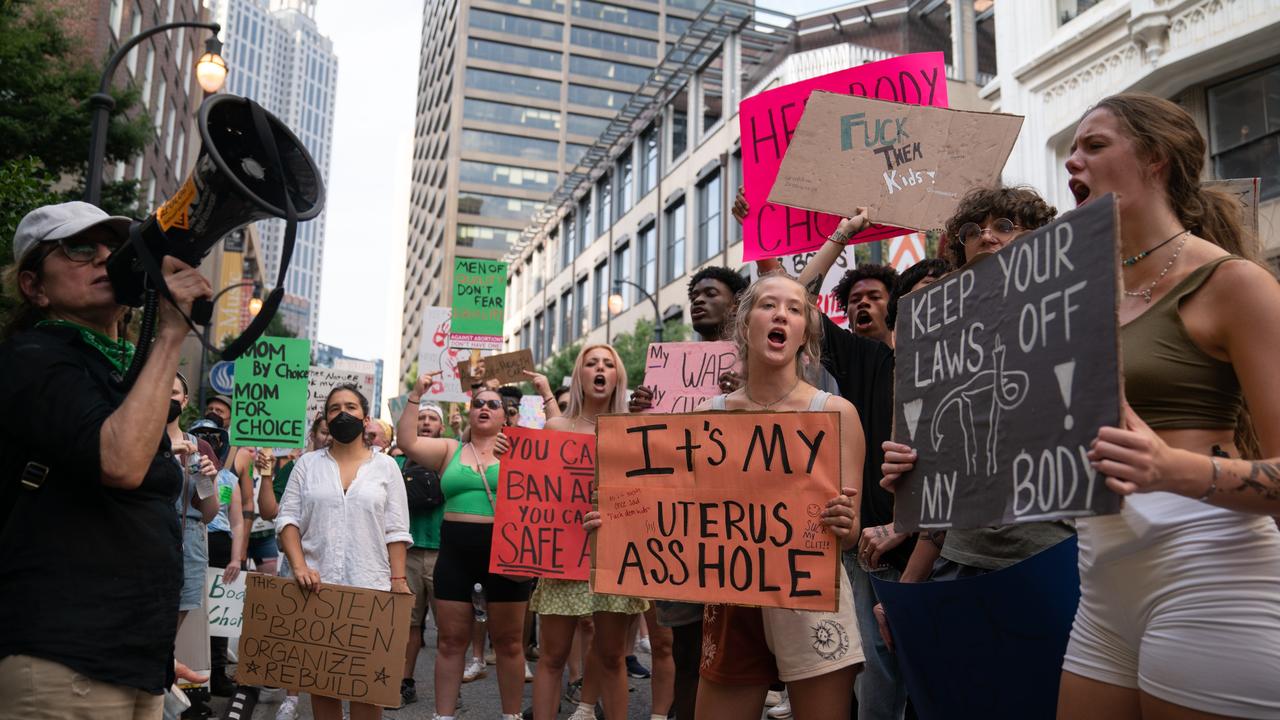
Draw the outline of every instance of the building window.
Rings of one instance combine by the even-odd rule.
[[[678,38],[685,33],[692,23],[691,21],[671,15],[666,15],[666,30],[669,40]],[[671,5],[674,3],[667,3]]]
[[[585,275],[575,283],[574,296],[575,313],[574,336],[575,339],[585,334],[590,328],[586,307],[588,295],[588,281]]]
[[[595,30],[574,26],[571,30],[571,43],[583,47],[592,48],[603,51],[650,58],[657,58],[657,45],[654,41],[621,34]]]
[[[722,205],[722,188],[718,169],[697,186],[697,223],[698,265],[722,251],[721,225]]]
[[[564,3],[560,0],[496,0],[497,2],[512,5],[551,11],[554,12],[563,12],[564,8]]]
[[[1260,177],[1261,199],[1280,197],[1280,64],[1270,67],[1210,88],[1208,94],[1211,136],[1211,151],[1215,175],[1221,179]]]
[[[545,332],[541,334],[543,338],[543,355],[544,359],[549,358],[555,353],[556,341],[556,303],[554,300],[548,304],[546,315],[546,328]]]
[[[610,175],[606,174],[596,183],[595,195],[598,205],[596,215],[595,233],[594,237],[604,234],[612,222],[612,199],[613,195]]]
[[[570,73],[638,85],[646,81],[653,70],[648,67],[618,62],[600,60],[576,55],[570,55],[569,68]]]
[[[519,231],[487,226],[459,224],[457,228],[456,244],[460,247],[467,247],[503,251],[509,250],[518,242],[520,235]]]
[[[138,35],[141,30],[142,12],[139,6],[136,4],[132,7],[131,16],[131,22],[130,37],[134,37]],[[138,49],[136,45],[132,50],[128,53],[126,63],[131,76],[136,77],[137,73],[137,63]],[[113,10],[121,4],[118,2],[113,2]]]
[[[571,289],[566,289],[562,294],[560,298],[560,336],[562,344],[567,347],[577,338],[574,332],[573,315],[573,301]]]
[[[469,17],[470,27],[503,32],[522,37],[557,41],[561,41],[563,37],[563,25],[559,24],[493,12],[472,8]]]
[[[686,86],[673,100],[671,106],[671,152],[670,159],[673,163],[684,154],[688,146],[688,110],[689,92]]]
[[[596,298],[592,314],[592,326],[598,326],[604,323],[608,299],[610,291],[607,278],[608,266],[607,261],[599,263],[594,269],[592,278]]]
[[[630,97],[630,93],[585,86],[571,83],[569,86],[568,99],[570,103],[596,108],[616,110],[621,109],[626,103]]]
[[[149,109],[151,105],[151,93],[154,69],[154,48],[148,47],[143,73],[143,79],[141,95],[144,107]]]
[[[501,123],[543,130],[559,130],[561,125],[561,114],[556,111],[468,98],[467,97],[464,101],[464,118],[480,121]]]
[[[597,138],[606,129],[610,122],[609,118],[602,118],[570,113],[568,117],[567,128],[569,134],[574,134],[588,136],[593,138]]]
[[[122,40],[120,33],[123,10],[123,0],[111,0],[109,11],[109,24],[112,32],[116,38]]]
[[[665,258],[663,278],[664,284],[669,283],[685,273],[685,249],[686,231],[685,204],[682,199],[665,211],[665,222],[664,231],[666,239],[664,251]]]
[[[637,232],[637,281],[644,290],[651,294],[657,291],[657,251],[654,224],[649,224]]]
[[[571,13],[575,16],[647,30],[657,31],[658,27],[658,14],[646,11],[596,2],[592,0],[573,0]]]
[[[594,227],[592,220],[592,198],[589,192],[579,201],[577,214],[578,222],[578,241],[579,245],[576,252],[582,252],[588,246],[593,238],[592,231]]]
[[[560,97],[560,84],[558,80],[550,80],[470,68],[467,68],[465,76],[466,88],[490,91],[558,101]]]
[[[459,175],[462,182],[519,187],[525,189],[545,191],[554,190],[558,179],[555,172],[473,161],[462,160],[459,165]]]
[[[458,213],[501,219],[521,221],[527,223],[543,203],[520,198],[514,198],[462,191],[458,195]]]
[[[743,186],[742,159],[741,148],[733,153],[730,159],[730,163],[731,171],[729,188],[731,192],[736,194],[736,189]],[[742,242],[743,234],[742,223],[731,221],[728,223],[730,230],[730,243]]]
[[[466,151],[482,152],[516,157],[527,160],[536,160],[553,162],[557,160],[559,145],[557,141],[547,140],[468,129],[463,129],[462,134],[462,148]]]
[[[530,350],[531,348],[530,344],[531,328],[530,324],[527,320],[523,325],[521,330],[519,333],[519,342],[518,347],[522,350]]]
[[[702,120],[701,129],[703,133],[717,124],[723,118],[723,54],[718,54],[716,58],[699,73],[699,85],[701,97],[701,104]]]
[[[631,207],[634,200],[634,179],[632,153],[632,148],[628,147],[621,155],[616,164],[617,199],[616,206],[617,217],[622,217]]]
[[[570,267],[577,242],[577,227],[576,216],[571,215],[566,218],[564,229],[563,240],[560,250],[560,262],[559,269]]]
[[[612,272],[614,280],[631,280],[631,254],[629,244],[625,243],[614,251]],[[623,283],[618,286],[617,291],[622,299],[622,310],[630,307],[634,289],[629,285]]]
[[[659,171],[659,127],[651,126],[641,134],[639,151],[640,161],[640,195],[644,196],[656,187]]]
[[[571,167],[575,166],[582,158],[590,146],[568,142],[565,146],[565,164]]]
[[[1101,0],[1057,0],[1057,4],[1059,13],[1059,21],[1060,25],[1068,22],[1097,4]]]
[[[491,41],[476,38],[468,39],[468,57],[476,59],[515,64],[526,67],[559,71],[562,67],[562,57],[561,53]]]

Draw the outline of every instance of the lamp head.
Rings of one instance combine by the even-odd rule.
[[[223,86],[228,73],[227,64],[220,54],[222,49],[222,44],[215,34],[206,41],[205,52],[198,60],[196,66],[197,81],[205,93],[212,94],[218,92]]]

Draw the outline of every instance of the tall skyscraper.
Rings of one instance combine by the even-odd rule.
[[[330,40],[319,32],[314,21],[316,0],[216,0],[210,4],[214,18],[223,25],[224,55],[230,68],[225,92],[250,97],[281,119],[302,141],[323,173],[327,185],[329,177],[337,72],[337,59]],[[316,338],[325,229],[324,212],[317,219],[298,224],[295,248],[285,285],[287,294],[292,296],[288,312],[282,316],[289,327],[303,337]],[[268,284],[274,285],[280,260],[285,222],[274,220],[259,223]]]
[[[708,0],[656,0],[644,8],[585,0],[434,0],[427,2],[423,20],[400,361],[404,368],[416,357],[423,308],[449,303],[454,256],[499,258],[512,249],[526,224],[594,141],[700,11]]]

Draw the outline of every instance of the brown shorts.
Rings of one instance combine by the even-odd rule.
[[[830,613],[708,604],[704,610],[701,676],[723,685],[754,686],[807,679],[865,662],[855,615],[852,589],[846,573],[841,571],[838,610]]]
[[[406,557],[406,574],[409,587],[415,596],[415,603],[411,618],[410,627],[422,627],[429,612],[430,603],[434,598],[434,587],[433,576],[438,554],[438,550],[415,547],[409,547]]]

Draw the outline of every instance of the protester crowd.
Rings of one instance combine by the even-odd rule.
[[[1269,378],[1280,343],[1280,286],[1254,259],[1231,198],[1200,184],[1205,142],[1181,107],[1149,96],[1129,94],[1106,98],[1081,118],[1065,169],[1078,206],[1113,193],[1117,199],[1124,294],[1119,303],[1125,401],[1122,426],[1099,429],[1087,459],[1125,503],[1118,515],[912,535],[894,529],[894,486],[927,449],[892,441],[895,323],[901,298],[1051,222],[1058,213],[1031,187],[972,187],[944,227],[943,253],[899,273],[883,265],[861,265],[845,273],[835,287],[849,327],[839,327],[816,308],[814,298],[837,258],[874,217],[874,208],[844,220],[795,279],[762,259],[754,283],[729,267],[704,267],[688,283],[689,317],[701,341],[732,341],[741,362],[700,410],[838,412],[842,477],[819,519],[845,552],[834,613],[670,602],[595,593],[588,582],[495,575],[489,568],[500,463],[511,445],[502,429],[519,423],[520,390],[479,382],[453,417],[423,396],[434,375],[419,377],[395,426],[372,417],[368,399],[354,386],[336,387],[311,423],[306,451],[282,457],[269,448],[231,446],[231,399],[215,395],[188,429],[179,425],[191,391],[177,364],[191,302],[212,294],[206,279],[174,257],[163,260],[171,299],[161,305],[158,337],[132,387],[122,381],[135,350],[121,331],[128,321],[106,280],[105,259],[126,238],[127,222],[80,202],[42,207],[24,218],[14,239],[16,308],[0,349],[0,391],[7,402],[0,444],[0,718],[158,717],[174,679],[204,680],[174,661],[174,637],[182,615],[201,606],[206,567],[220,568],[227,583],[247,569],[290,577],[306,590],[330,583],[415,595],[400,698],[414,704],[427,681],[440,719],[458,715],[461,685],[485,676],[487,650],[494,656],[503,717],[556,718],[567,701],[573,719],[626,717],[629,703],[649,703],[651,717],[691,720],[774,718],[900,720],[911,713],[905,682],[871,578],[912,583],[970,578],[1010,567],[1070,537],[1078,537],[1081,600],[1062,667],[1059,718],[1280,717],[1280,535],[1271,517],[1280,513],[1280,464],[1262,458],[1280,456],[1280,387]],[[598,343],[581,349],[563,390],[528,372],[551,430],[595,436],[601,414],[642,412],[653,406],[653,388],[631,384],[616,349]],[[237,696],[226,717],[251,709],[261,690],[236,686],[226,671],[235,649],[212,639],[212,694]],[[314,717],[340,719],[342,702],[312,694]],[[630,698],[627,677],[652,677],[650,698]],[[435,652],[434,678],[414,678],[422,651]],[[379,718],[378,706],[351,702],[350,718]],[[834,649],[809,637],[818,625],[842,639]],[[423,627],[437,626],[438,647],[423,648]],[[740,192],[732,210],[740,222],[750,210]],[[607,521],[593,511],[583,525],[594,533]],[[277,717],[292,718],[298,699],[287,698]],[[635,659],[641,636],[653,667]],[[524,683],[532,682],[532,706],[522,707]],[[199,701],[183,717],[208,715]]]

